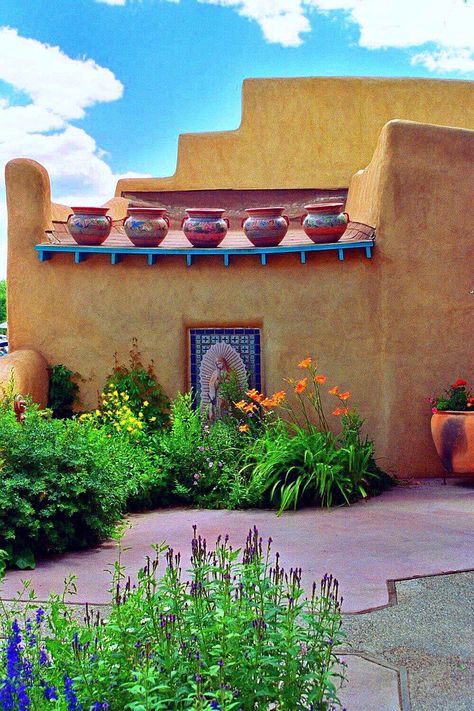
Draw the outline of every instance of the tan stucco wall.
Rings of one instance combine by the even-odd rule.
[[[173,176],[164,178],[124,179],[117,183],[116,196],[126,192],[167,190],[289,188],[319,188],[323,189],[347,187],[351,176],[370,161],[382,127],[393,118],[474,129],[474,84],[470,81],[341,77],[310,77],[306,78],[250,79],[243,83],[241,125],[237,130],[220,132],[180,135],[176,171]]]

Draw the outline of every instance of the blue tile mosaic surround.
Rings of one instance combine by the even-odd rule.
[[[222,342],[229,343],[240,355],[249,375],[249,386],[261,391],[262,387],[261,378],[261,333],[259,328],[200,328],[189,330],[190,344],[190,365],[191,387],[198,403],[200,399],[200,384],[199,375],[202,358],[212,345]]]

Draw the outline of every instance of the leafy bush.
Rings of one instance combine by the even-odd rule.
[[[155,453],[146,448],[133,446],[128,438],[117,436],[112,438],[105,428],[95,427],[95,423],[53,419],[49,411],[40,411],[34,406],[28,407],[24,424],[18,423],[8,403],[0,407],[0,474],[2,484],[0,488],[0,547],[7,551],[9,563],[21,568],[32,567],[36,555],[83,548],[93,545],[110,536],[116,523],[127,508],[140,508],[161,503],[161,495],[164,488]]]
[[[150,430],[164,427],[168,422],[169,408],[170,404],[159,383],[155,374],[153,360],[146,368],[142,362],[141,352],[139,352],[137,339],[133,338],[129,358],[129,364],[120,363],[115,354],[113,373],[107,378],[106,391],[115,390],[128,396],[128,406],[137,418],[142,411],[144,422]]]
[[[238,463],[240,448],[243,443],[233,420],[209,423],[199,409],[194,409],[191,394],[178,395],[171,405],[170,428],[155,438],[156,446],[161,453],[161,465],[167,477],[171,499],[176,502],[214,508],[228,507],[232,508],[245,505],[245,493],[239,484]]]
[[[116,565],[107,620],[87,609],[84,626],[79,623],[73,612],[56,597],[48,610],[30,608],[23,626],[10,617],[5,653],[0,659],[0,702],[6,708],[112,711],[207,710],[236,711],[266,711],[271,708],[328,711],[340,708],[337,693],[344,674],[336,656],[342,642],[340,601],[337,581],[327,574],[307,599],[301,585],[301,568],[291,568],[288,574],[281,567],[278,557],[272,559],[270,541],[264,546],[257,530],[250,531],[240,561],[238,552],[220,537],[212,551],[195,531],[191,544],[191,569],[184,579],[179,555],[162,547],[140,572],[136,587],[124,580],[120,561]],[[166,568],[159,578],[160,553],[165,553]]]
[[[79,387],[73,379],[74,373],[64,365],[58,364],[49,368],[49,373],[50,377],[49,382],[48,407],[53,411],[53,417],[60,418],[68,418],[73,416],[73,407],[77,400],[79,392]]]
[[[7,290],[6,285],[6,280],[0,280],[0,322],[4,322],[7,316],[6,303],[6,294]]]

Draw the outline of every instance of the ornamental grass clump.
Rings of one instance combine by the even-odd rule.
[[[252,711],[286,710],[333,711],[340,708],[337,691],[344,678],[344,668],[337,656],[343,637],[341,630],[341,602],[337,580],[326,574],[319,585],[313,584],[309,597],[303,592],[301,568],[284,569],[278,553],[272,556],[271,538],[265,546],[256,528],[249,532],[243,550],[232,548],[227,536],[219,538],[212,549],[193,527],[190,569],[184,574],[180,554],[164,546],[157,546],[155,558],[147,560],[135,584],[126,579],[119,559],[114,570],[111,603],[105,617],[87,607],[83,625],[59,598],[53,598],[43,622],[44,612],[26,611],[27,619],[21,629],[17,618],[9,621],[9,634],[0,663],[0,709],[125,711],[193,710]],[[9,650],[14,649],[14,662],[9,655]]]

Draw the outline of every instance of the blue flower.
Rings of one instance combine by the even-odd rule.
[[[68,705],[67,707],[68,711],[81,711],[83,705],[78,702],[76,694],[73,688],[73,683],[71,678],[66,675],[64,677],[64,695],[67,701]]]

